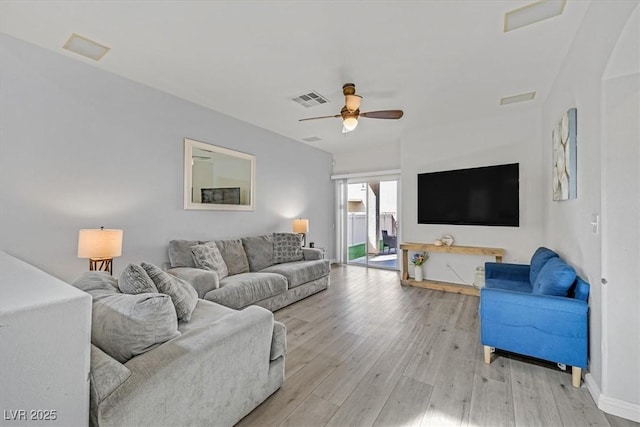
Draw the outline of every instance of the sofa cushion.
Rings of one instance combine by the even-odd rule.
[[[230,273],[217,245],[215,242],[207,242],[199,245],[192,246],[191,250],[195,264],[199,268],[211,271],[215,271],[218,275],[219,280],[225,277]]]
[[[539,247],[534,253],[531,259],[530,264],[530,268],[529,279],[532,286],[536,281],[538,275],[543,266],[544,266],[550,258],[558,257],[558,254],[551,250],[545,247]]]
[[[228,274],[232,275],[249,272],[249,266],[246,254],[244,248],[240,239],[233,240],[223,240],[215,242],[217,245],[228,269]]]
[[[179,320],[188,321],[197,303],[198,295],[195,289],[187,282],[175,276],[169,274],[163,271],[157,266],[143,262],[141,264],[160,292],[164,294],[169,295],[174,305]]]
[[[548,260],[546,264],[542,267],[532,288],[532,293],[537,294],[560,296],[567,296],[567,292],[574,282],[576,278],[576,273],[574,269],[559,258],[555,257]]]
[[[74,286],[88,293],[93,296],[92,315],[92,325],[91,340],[95,345],[115,359],[123,363],[135,356],[146,352],[171,339],[180,335],[175,308],[169,296],[155,293],[123,294],[117,289],[115,279],[106,273],[98,276],[94,271],[82,275],[73,282]]]
[[[518,281],[507,279],[493,279],[487,279],[485,283],[485,287],[489,289],[499,289],[520,292],[527,293],[531,293],[532,289],[531,284],[527,281]]]
[[[283,276],[278,274],[258,272],[260,273],[246,273],[230,276],[220,281],[220,288],[210,291],[205,295],[205,299],[211,301],[218,303],[231,308],[238,309],[250,305],[267,298],[283,293],[287,291],[287,279]]]
[[[276,264],[303,260],[303,255],[301,245],[301,235],[294,233],[273,233],[274,251],[274,263]]]
[[[316,260],[314,261],[304,261],[290,262],[281,264],[277,264],[260,271],[262,272],[277,273],[286,277],[288,282],[288,288],[290,289],[322,277],[328,275],[330,272],[330,264],[329,260]]]
[[[271,235],[264,235],[262,236],[242,238],[242,243],[248,259],[249,267],[251,272],[259,271],[274,264],[274,252],[273,239]]]
[[[158,290],[154,283],[143,268],[140,265],[130,264],[122,271],[118,281],[118,287],[121,292],[129,294],[150,293],[158,293]]]
[[[191,251],[191,247],[205,242],[194,240],[171,240],[169,243],[169,249],[168,251],[170,263],[172,268],[179,267],[196,267]]]

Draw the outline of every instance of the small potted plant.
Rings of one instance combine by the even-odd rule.
[[[423,272],[422,265],[426,262],[428,258],[428,254],[425,252],[421,253],[414,253],[411,262],[415,265],[414,272],[414,279],[417,281],[423,281]]]

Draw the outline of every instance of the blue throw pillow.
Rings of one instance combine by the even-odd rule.
[[[532,287],[535,283],[539,273],[542,268],[550,259],[555,257],[559,257],[557,253],[545,247],[539,247],[535,252],[532,257],[530,263],[530,271],[529,280]]]
[[[543,266],[538,275],[536,281],[533,285],[532,294],[537,294],[557,296],[567,296],[568,291],[576,279],[576,271],[557,256],[548,260],[546,264]]]

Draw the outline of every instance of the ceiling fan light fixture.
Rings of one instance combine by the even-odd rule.
[[[358,121],[356,117],[352,116],[347,116],[349,117],[345,117],[343,121],[343,125],[346,131],[348,132],[352,131],[357,127],[358,123]]]
[[[350,94],[352,95],[345,95],[345,101],[346,107],[349,112],[354,112],[360,108],[360,106],[362,98],[360,95]]]

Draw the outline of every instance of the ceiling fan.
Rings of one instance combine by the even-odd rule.
[[[345,104],[341,110],[340,114],[334,115],[299,119],[299,121],[303,121],[330,118],[342,118],[343,122],[343,134],[352,131],[357,127],[359,117],[373,118],[378,119],[400,119],[403,115],[403,110],[386,110],[366,112],[360,112],[359,108],[361,103],[362,97],[355,94],[355,83],[347,83],[343,85],[343,93],[345,97]]]

